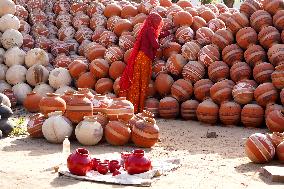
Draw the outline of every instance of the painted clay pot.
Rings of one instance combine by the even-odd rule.
[[[17,101],[16,97],[11,89],[4,89],[2,93],[8,97],[10,101],[11,105],[11,107],[15,107],[17,103]]]
[[[202,47],[198,54],[198,61],[202,63],[205,67],[209,67],[213,62],[220,60],[220,53],[218,47],[215,45],[207,45],[203,47]]]
[[[281,35],[280,33],[275,27],[271,26],[266,26],[268,27],[265,27],[259,32],[258,37],[259,42],[265,49],[269,49],[271,47],[276,44],[279,44],[281,41]]]
[[[268,128],[271,132],[284,132],[284,110],[275,110],[271,112],[267,115],[266,120],[266,124]]]
[[[233,81],[236,82],[243,80],[249,79],[251,77],[252,71],[249,65],[245,62],[237,62],[231,67],[230,72],[230,76]]]
[[[27,111],[32,112],[32,113],[39,112],[40,109],[39,104],[41,100],[43,97],[35,92],[30,92],[32,93],[27,94],[27,96],[24,100],[23,105]]]
[[[198,56],[198,52],[200,51],[201,47],[196,41],[190,41],[186,43],[182,46],[181,50],[182,52],[182,54],[187,60],[192,61],[197,60]]]
[[[172,96],[178,100],[180,102],[182,102],[189,99],[192,95],[193,91],[193,87],[190,81],[187,81],[183,79],[178,79],[180,80],[175,81],[172,86],[171,88],[171,92]]]
[[[207,79],[202,79],[198,81],[194,84],[194,94],[196,99],[200,101],[203,101],[205,98],[210,97],[210,89],[213,85],[213,82],[211,80]]]
[[[267,138],[269,138],[272,142],[275,148],[282,142],[284,141],[284,138],[283,133],[275,132],[271,133],[266,133]]]
[[[120,121],[110,121],[106,126],[104,130],[104,133],[106,141],[110,144],[117,146],[124,145],[128,142],[131,137],[131,131],[129,127],[124,123]]]
[[[182,70],[184,66],[187,62],[185,58],[180,54],[175,54],[171,55],[168,59],[166,63],[166,67],[168,71],[169,72],[173,75],[177,75],[176,76],[180,75]]]
[[[72,96],[76,93],[73,91],[68,90],[66,91],[65,91],[63,95],[61,97],[66,103],[66,104],[74,97]]]
[[[246,104],[243,108],[241,114],[241,121],[244,125],[246,127],[256,128],[261,126],[263,122],[264,118],[264,111],[262,107],[260,105],[256,104]]]
[[[154,117],[157,117],[159,113],[159,100],[155,98],[149,98],[145,100],[145,106],[144,108],[145,110],[154,114]]]
[[[278,89],[283,89],[284,87],[284,65],[278,65],[280,66],[276,66],[275,69],[275,70],[271,75],[272,82],[274,86]]]
[[[106,109],[106,113],[110,120],[122,120],[126,122],[130,120],[133,117],[134,113],[134,108],[133,104],[124,97],[119,97],[121,98],[113,98],[111,103],[110,103]]]
[[[103,129],[101,125],[94,116],[85,116],[83,121],[82,121],[76,126],[75,133],[77,139],[81,144],[86,145],[95,145],[102,139],[103,135]]]
[[[68,169],[72,174],[80,176],[85,176],[87,172],[91,170],[92,168],[92,160],[89,154],[89,151],[83,148],[78,148],[71,154],[69,156],[67,160],[67,165]]]
[[[66,111],[64,115],[65,116],[71,121],[74,123],[78,123],[82,121],[85,115],[86,116],[92,116],[93,114],[93,105],[91,101],[82,94],[74,94],[72,98],[68,102],[66,107]]]
[[[204,77],[205,73],[205,68],[203,64],[197,61],[190,61],[183,67],[182,74],[183,78],[192,82],[192,83],[196,83],[196,82]]]
[[[230,69],[228,65],[225,62],[221,61],[215,61],[215,62],[211,64],[208,68],[208,71],[209,79],[214,82],[217,82],[221,80],[226,79],[228,78],[230,73]]]
[[[66,103],[58,94],[52,93],[48,93],[47,96],[42,98],[39,103],[40,111],[46,117],[48,117],[48,113],[56,111],[62,111],[64,113],[66,109]]]
[[[134,124],[131,130],[131,139],[136,146],[144,148],[149,148],[155,145],[156,144],[159,138],[159,128],[156,124],[156,122],[154,118],[144,117],[145,118],[141,119]]]
[[[214,34],[214,33],[210,28],[206,27],[203,27],[199,28],[196,32],[196,33],[195,37],[199,45],[200,44],[202,46],[208,45],[211,44],[212,38]]]
[[[150,159],[145,156],[145,154],[144,150],[135,149],[132,153],[126,160],[124,164],[124,167],[128,174],[130,174],[130,175],[143,173],[148,171],[152,168],[151,161]]]
[[[281,110],[279,111],[284,110],[284,106],[282,105],[272,103],[268,103],[270,104],[267,104],[265,111],[265,119],[267,117],[269,113],[275,110]]]
[[[276,88],[274,87],[272,83],[263,83],[256,88],[254,92],[254,96],[258,104],[264,107],[268,104],[271,103],[275,103],[278,98],[278,92]]]
[[[240,105],[235,102],[231,101],[227,102],[225,102],[221,104],[219,111],[219,115],[221,122],[225,125],[238,125],[239,121],[240,123],[241,115],[241,110],[242,110]]]
[[[100,112],[105,113],[106,113],[106,108],[108,107],[112,100],[107,97],[108,96],[102,95],[95,95],[93,101],[92,100],[93,106],[93,112],[96,113]]]
[[[239,12],[235,12],[237,13],[233,13],[226,21],[226,25],[229,30],[234,34],[235,34],[242,28],[249,26],[249,21],[248,17],[244,14]]]
[[[94,97],[93,93],[89,90],[91,89],[85,88],[78,88],[78,94],[84,94],[85,97],[92,101]]]
[[[222,50],[222,57],[224,62],[230,67],[236,62],[241,62],[244,56],[244,53],[241,47],[236,44],[232,44],[227,46]]]
[[[42,128],[43,123],[46,119],[43,114],[37,113],[29,117],[29,120],[27,124],[27,132],[28,132],[30,137],[35,138],[39,138],[43,137]]]
[[[245,144],[245,152],[247,156],[252,162],[257,163],[266,163],[270,161],[274,158],[275,153],[275,149],[270,139],[264,134],[259,133],[255,133],[248,138]]]
[[[79,88],[88,88],[93,89],[95,88],[96,80],[90,72],[85,72],[87,73],[82,74],[78,79],[76,82],[76,86]]]
[[[161,98],[159,105],[159,114],[161,118],[169,119],[176,118],[178,116],[179,112],[179,104],[177,100],[175,98],[171,97],[166,97],[162,99]]]
[[[266,52],[262,46],[258,45],[250,45],[244,53],[244,57],[246,62],[252,67],[253,67],[257,64],[261,62],[265,62],[267,60],[267,56]]]
[[[245,82],[240,82],[234,86],[232,91],[232,95],[235,101],[240,104],[244,105],[249,103],[253,100],[254,96],[254,92],[255,88],[250,84]]]
[[[83,62],[84,61],[79,60],[75,60],[70,64],[68,65],[68,69],[70,74],[73,78],[78,79],[82,74],[87,72],[88,68],[88,65]]]
[[[277,146],[276,150],[276,154],[278,159],[282,164],[284,161],[284,142],[282,142]]]
[[[220,81],[214,84],[210,89],[210,96],[214,102],[218,103],[216,104],[221,104],[222,102],[231,100],[232,96],[232,91],[235,83],[230,80],[225,79],[225,80]]]
[[[181,115],[184,120],[197,120],[196,111],[199,104],[200,103],[196,100],[188,100],[184,102],[181,105]]]
[[[216,124],[218,119],[218,115],[219,109],[218,105],[213,102],[209,97],[208,99],[206,99],[201,103],[198,106],[196,110],[196,114],[199,121],[204,123],[211,124]]]
[[[274,45],[270,48],[269,48],[267,53],[268,57],[269,60],[272,65],[277,66],[281,64],[284,64],[284,44],[278,44]]]
[[[262,28],[269,26],[273,26],[271,25],[273,24],[271,15],[266,11],[264,10],[257,10],[259,11],[255,11],[251,16],[250,19],[250,23],[253,28],[258,32],[260,32]]]
[[[249,17],[257,10],[260,10],[261,9],[261,5],[258,1],[254,0],[246,0],[241,4],[240,8],[240,12],[243,13]]]
[[[257,32],[252,28],[250,27],[246,27],[241,29],[237,32],[236,36],[236,40],[238,44],[241,48],[246,49],[251,45],[253,44],[257,44],[258,40]]]
[[[271,75],[274,71],[274,66],[272,64],[264,62],[257,64],[253,69],[253,75],[254,79],[256,82],[262,84],[260,83],[271,82]]]
[[[165,96],[171,92],[171,86],[173,85],[174,81],[172,77],[170,75],[161,73],[162,74],[159,74],[156,78],[155,83],[155,87],[157,91],[161,96]]]

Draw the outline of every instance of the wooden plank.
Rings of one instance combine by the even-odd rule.
[[[263,172],[262,170],[263,175],[270,179],[273,182],[279,182],[284,183],[284,165],[282,166],[265,166],[262,168]]]

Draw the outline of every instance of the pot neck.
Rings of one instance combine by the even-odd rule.
[[[83,148],[78,148],[77,150],[76,148],[76,153],[82,156],[87,157],[89,156],[89,151],[87,149]]]
[[[145,153],[144,150],[138,149],[134,150],[133,151],[133,155],[137,157],[143,157]]]

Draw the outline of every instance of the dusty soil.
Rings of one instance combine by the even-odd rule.
[[[266,178],[259,173],[263,165],[258,165],[251,163],[244,153],[244,143],[247,137],[256,132],[267,132],[263,129],[249,129],[238,127],[226,127],[205,125],[198,122],[175,120],[158,120],[161,134],[161,140],[156,146],[151,149],[145,149],[149,157],[172,158],[180,158],[182,166],[181,167],[165,176],[160,177],[152,184],[152,188],[196,188],[200,189],[205,188],[264,188],[268,186],[271,188],[284,188],[280,183],[272,183]],[[123,188],[126,186],[108,185],[74,180],[60,177],[50,169],[55,163],[57,158],[60,154],[62,146],[48,143],[45,139],[32,139],[27,136],[5,138],[0,140],[0,185],[2,189],[17,188],[27,188],[31,189],[36,188],[81,188]],[[101,144],[93,147],[85,147],[94,155],[116,152],[129,151],[134,148],[133,146],[115,147],[105,144]],[[218,138],[206,138],[207,132],[216,132]],[[73,140],[71,143],[71,150],[82,146]]]

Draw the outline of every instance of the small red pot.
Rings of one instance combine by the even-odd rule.
[[[102,163],[102,162],[97,165],[97,170],[99,173],[104,175],[107,174],[107,173],[109,169],[108,168],[108,164],[106,163]]]
[[[120,167],[119,161],[115,160],[111,160],[108,165],[109,166],[109,170],[112,174],[113,173],[117,170],[119,170],[121,166]]]
[[[124,164],[124,166],[127,172],[132,175],[132,174],[136,174],[143,173],[149,171],[152,167],[150,159],[145,156],[144,155],[144,150],[137,149],[135,150],[134,150],[132,154],[127,158]]]
[[[89,151],[83,148],[78,148],[71,154],[69,156],[67,160],[67,166],[70,172],[71,173],[75,175],[81,176],[85,176],[87,172],[91,170],[92,168],[92,160],[89,154]]]
[[[95,170],[96,172],[98,164],[101,162],[100,159],[94,158],[92,160],[92,170]]]

